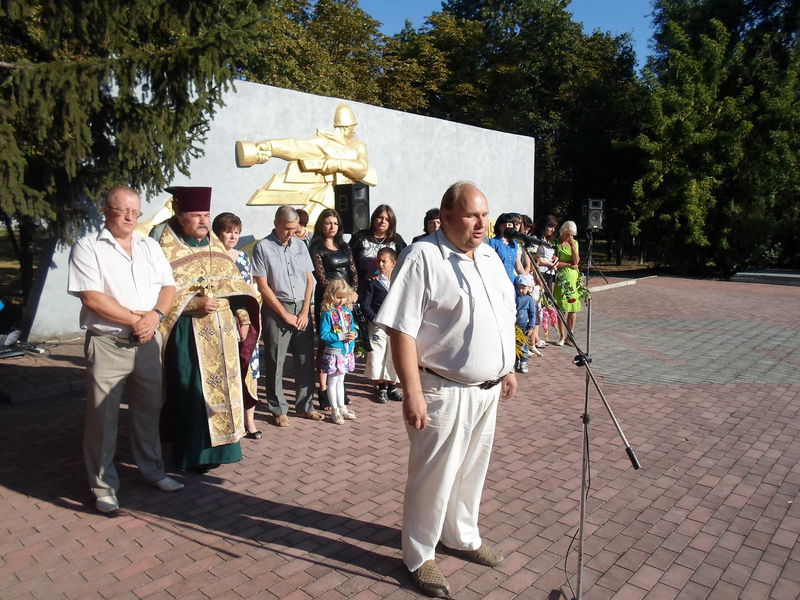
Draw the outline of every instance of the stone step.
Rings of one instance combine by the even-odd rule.
[[[731,278],[732,282],[757,283],[798,286],[800,285],[800,271],[792,270],[753,270],[738,272]]]

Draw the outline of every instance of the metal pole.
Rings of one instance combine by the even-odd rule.
[[[590,376],[587,370],[585,381],[584,410],[581,418],[583,426],[582,435],[582,462],[580,508],[578,548],[578,562],[575,600],[582,600],[585,528],[587,490],[588,484],[589,454],[588,450],[589,436],[589,408]],[[586,268],[586,285],[588,289],[590,277],[590,268],[592,261],[592,253],[593,239],[591,230],[587,230],[588,242]],[[590,354],[591,332],[591,297],[587,301],[587,316],[586,349],[587,361]]]

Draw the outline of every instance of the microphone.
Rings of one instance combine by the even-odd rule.
[[[535,236],[527,235],[517,231],[513,228],[508,227],[503,233],[504,237],[509,240],[521,240],[526,246],[535,245],[541,245],[549,248],[553,246],[549,242],[542,240]]]

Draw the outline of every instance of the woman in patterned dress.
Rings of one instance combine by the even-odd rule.
[[[233,213],[225,212],[218,215],[212,223],[212,230],[222,242],[231,258],[238,267],[243,279],[249,284],[253,285],[251,270],[251,259],[245,251],[236,249],[241,232],[241,219]],[[255,421],[255,405],[245,408],[245,423],[246,437],[250,439],[258,439],[262,438],[262,432],[258,430]],[[257,382],[259,375],[259,349],[258,344],[253,352],[250,367],[253,377]],[[246,337],[246,331],[240,331],[241,340]]]

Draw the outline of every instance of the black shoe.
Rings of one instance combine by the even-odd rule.
[[[382,387],[378,387],[376,390],[375,402],[382,404],[388,403],[388,396],[386,388]]]
[[[330,406],[327,393],[327,390],[319,390],[318,393],[318,402],[320,410],[327,410]]]
[[[194,465],[185,469],[194,473],[203,474],[207,472],[219,467],[221,463],[209,463],[211,464]]]
[[[387,394],[389,399],[393,401],[402,402],[403,398],[402,390],[395,385],[390,385],[387,389]]]

